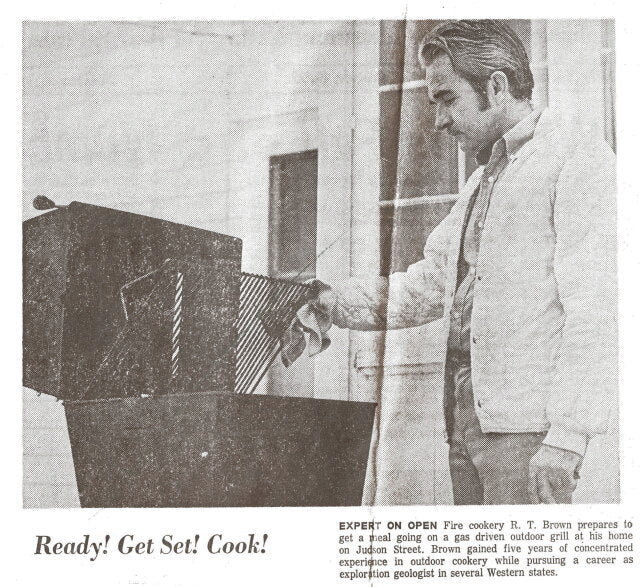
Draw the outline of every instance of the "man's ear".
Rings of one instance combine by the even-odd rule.
[[[504,72],[500,71],[494,71],[487,82],[487,98],[491,106],[502,105],[509,94],[509,82]]]

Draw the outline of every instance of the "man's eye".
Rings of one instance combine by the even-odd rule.
[[[452,105],[455,102],[455,98],[449,98],[443,101],[444,105],[448,107]]]

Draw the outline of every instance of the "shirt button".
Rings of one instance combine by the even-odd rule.
[[[477,343],[477,339],[478,338],[474,337],[473,336],[472,341],[475,345]]]
[[[481,400],[479,400],[477,401],[477,405],[480,409],[482,407],[482,403]]]
[[[479,228],[483,228],[484,224],[481,220],[477,222],[478,229]]]
[[[453,312],[453,316],[455,319],[459,319],[460,317],[460,313],[458,312]]]
[[[492,176],[488,176],[487,178],[487,182],[490,183],[492,183],[494,181],[494,177]]]

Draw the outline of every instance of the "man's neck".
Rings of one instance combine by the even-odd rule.
[[[476,160],[482,164],[487,162],[490,155],[494,144],[507,133],[532,112],[533,108],[528,100],[514,101],[509,108],[504,111],[497,117],[495,126],[496,134],[493,139],[479,150],[476,155]]]
[[[502,137],[532,112],[533,108],[531,104],[528,100],[513,102],[513,103],[509,109],[505,111],[501,117],[497,126],[499,133],[495,140],[497,140]]]

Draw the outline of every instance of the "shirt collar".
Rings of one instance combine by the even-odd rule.
[[[518,150],[525,144],[533,138],[534,132],[538,121],[542,112],[540,109],[535,109],[519,122],[492,145],[484,148],[479,151],[476,157],[477,164],[486,165],[493,155],[497,155],[498,151],[504,146],[505,152],[510,158],[514,157]]]

